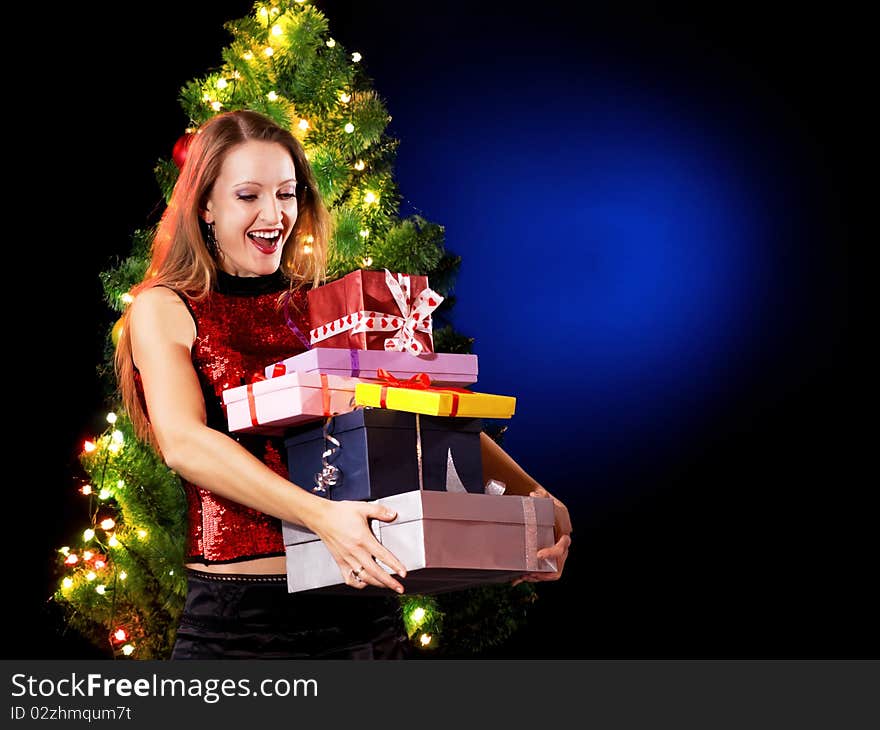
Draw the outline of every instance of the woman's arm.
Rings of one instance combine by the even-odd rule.
[[[554,558],[558,567],[556,573],[540,573],[528,574],[514,581],[514,585],[524,580],[533,581],[556,580],[561,576],[571,542],[572,527],[567,507],[537,482],[511,457],[493,440],[485,432],[480,433],[484,484],[491,478],[505,483],[506,487],[505,493],[524,496],[550,497],[554,504],[554,532],[557,542],[553,547],[538,550],[537,558]]]
[[[336,560],[347,583],[362,587],[366,583],[386,586],[402,593],[402,586],[375,562],[374,557],[393,568],[401,577],[405,574],[404,566],[376,540],[368,526],[367,518],[390,520],[396,515],[381,507],[358,502],[331,502],[298,487],[277,474],[230,437],[207,426],[204,400],[191,359],[191,349],[195,334],[195,327],[187,308],[176,294],[164,287],[154,287],[141,293],[132,304],[127,318],[134,362],[140,373],[152,429],[166,463],[182,477],[219,495],[278,518],[307,527],[322,539]],[[364,582],[353,581],[350,573],[363,567]]]

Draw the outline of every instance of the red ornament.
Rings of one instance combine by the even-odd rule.
[[[188,149],[194,135],[191,133],[184,133],[176,142],[172,151],[172,159],[179,169],[183,168],[186,158]]]

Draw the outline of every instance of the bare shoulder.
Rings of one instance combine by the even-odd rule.
[[[195,325],[188,309],[178,294],[164,286],[153,286],[140,292],[130,306],[127,316],[127,322],[135,350],[138,344],[152,345],[160,342],[182,344],[190,347],[195,337]]]

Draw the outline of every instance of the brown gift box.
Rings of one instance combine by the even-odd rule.
[[[398,318],[403,323],[401,312],[386,282],[385,271],[358,270],[330,283],[311,289],[308,293],[309,314],[312,327],[318,330],[346,315],[354,315],[360,312],[377,315],[377,319]],[[328,348],[344,348],[366,350],[385,350],[385,340],[396,335],[393,331],[358,332],[344,331],[313,344],[317,347]],[[410,302],[414,302],[419,293],[428,288],[428,278],[423,275],[410,275]],[[423,347],[425,352],[433,352],[432,332],[415,331],[415,338]]]
[[[527,572],[555,572],[555,561],[535,557],[537,550],[554,546],[554,512],[552,499],[544,498],[416,490],[371,501],[398,512],[394,522],[371,520],[371,527],[378,540],[405,565],[408,576],[401,580],[407,593],[426,594],[457,590],[475,585],[508,581]],[[356,589],[344,583],[339,567],[321,540],[306,528],[288,523],[282,523],[287,563],[288,589],[290,593],[310,590],[349,595],[374,595],[379,592],[389,594],[389,589],[368,586],[364,589]],[[385,572],[393,572],[380,562]]]

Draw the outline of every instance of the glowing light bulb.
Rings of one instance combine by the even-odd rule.
[[[59,552],[66,556],[69,554],[70,549],[68,546],[64,546],[60,548],[59,547]]]
[[[134,646],[130,644],[127,644],[121,648],[124,655],[128,656],[132,654],[134,651]]]
[[[113,634],[113,636],[116,641],[123,642],[128,638],[126,633],[123,628],[118,628]]]
[[[332,48],[336,46],[336,41],[331,37],[326,41],[326,45],[328,48]]]
[[[267,95],[268,100],[273,101],[277,101],[278,97],[277,93],[273,90],[274,91],[270,91]]]
[[[301,118],[298,124],[299,129],[303,130],[304,131],[308,129],[310,125],[309,124],[308,120],[304,118]]]
[[[97,578],[97,574],[93,571],[89,571],[85,576],[88,581],[93,581]]]
[[[100,490],[99,495],[99,499],[104,500],[110,498],[111,494],[110,489],[105,487]]]
[[[358,52],[353,52],[351,56],[352,61],[356,63],[360,62],[362,58],[361,54]]]
[[[349,103],[351,99],[351,95],[349,93],[342,91],[344,92],[340,92],[339,96],[339,100],[343,103],[345,104]]]
[[[228,82],[226,78],[219,78],[216,83],[217,88],[219,89],[223,89],[227,87],[228,86]]]
[[[222,109],[222,103],[218,101],[212,101],[211,106],[212,110],[218,112]]]
[[[371,191],[367,191],[364,196],[364,202],[370,204],[377,202],[377,197],[375,193]]]
[[[88,484],[85,484],[80,490],[82,494],[87,496],[91,494],[92,494],[92,486]]]
[[[114,534],[109,537],[108,544],[108,546],[113,548],[117,547],[121,544],[115,535],[116,534]]]
[[[263,52],[265,56],[270,57],[275,54],[274,53],[274,49],[270,47],[266,47]]]
[[[353,124],[350,122],[345,125],[344,129],[346,133],[353,133],[355,128]]]
[[[370,232],[368,229],[362,229],[358,232],[360,236],[365,239],[369,236]]]
[[[365,268],[371,266],[373,262],[372,258],[368,256],[363,259],[362,263]]]
[[[119,574],[120,581],[121,580],[126,580],[128,576],[127,577],[127,572],[123,571],[122,570]]]
[[[117,416],[114,412],[110,412],[106,415],[106,419],[108,423],[112,425],[116,423],[117,421]]]
[[[206,91],[203,95],[202,100],[207,103],[208,102],[211,100],[210,94],[207,92]]]
[[[91,551],[87,550],[83,552],[83,559],[87,561],[92,559],[94,555],[95,554]]]
[[[238,70],[234,70],[232,74],[233,78],[237,80],[241,79],[241,75],[239,71]]]
[[[137,532],[138,536],[143,539],[144,537],[145,539],[147,535],[147,531],[143,529],[139,529]]]
[[[70,565],[75,565],[78,561],[78,556],[72,553],[67,556],[67,557],[65,561],[65,564]]]
[[[117,482],[117,488],[121,489],[125,486],[125,482],[123,479],[119,479]]]
[[[307,255],[312,253],[313,252],[313,248],[310,244],[306,243],[302,245],[302,252]]]
[[[114,528],[116,523],[112,518],[105,518],[100,524],[101,528],[108,531]]]
[[[122,444],[124,441],[124,435],[122,431],[118,430],[114,430],[111,435],[112,441],[118,444]]]
[[[95,534],[95,533],[94,529],[88,528],[83,533],[83,537],[84,541],[88,541],[92,540]]]
[[[365,169],[365,164],[363,160],[359,160],[355,163],[354,167],[356,170],[361,171]]]
[[[279,36],[284,32],[279,24],[276,24],[272,26],[271,31],[272,35],[277,36]]]
[[[125,293],[121,295],[120,300],[125,304],[129,304],[134,301],[134,297],[129,293]]]
[[[248,51],[243,54],[242,58],[247,61],[253,60],[254,57],[252,52]]]
[[[84,451],[88,453],[94,452],[97,448],[95,444],[89,440],[84,441]]]
[[[430,634],[424,633],[420,637],[420,642],[422,646],[427,646],[432,641],[432,637]]]
[[[106,565],[105,561],[101,559],[97,559],[95,562],[95,568],[97,569],[101,569],[105,567],[106,567]]]
[[[411,616],[412,620],[417,623],[420,623],[424,620],[426,613],[425,609],[422,607],[418,607],[412,612]]]
[[[121,446],[117,443],[110,443],[108,446],[108,451],[112,454],[117,454],[121,450]]]
[[[100,595],[104,595],[106,590],[106,586],[102,584],[100,584],[95,587],[96,592]]]
[[[65,577],[62,581],[62,586],[64,589],[68,589],[72,587],[74,582],[70,577]]]

